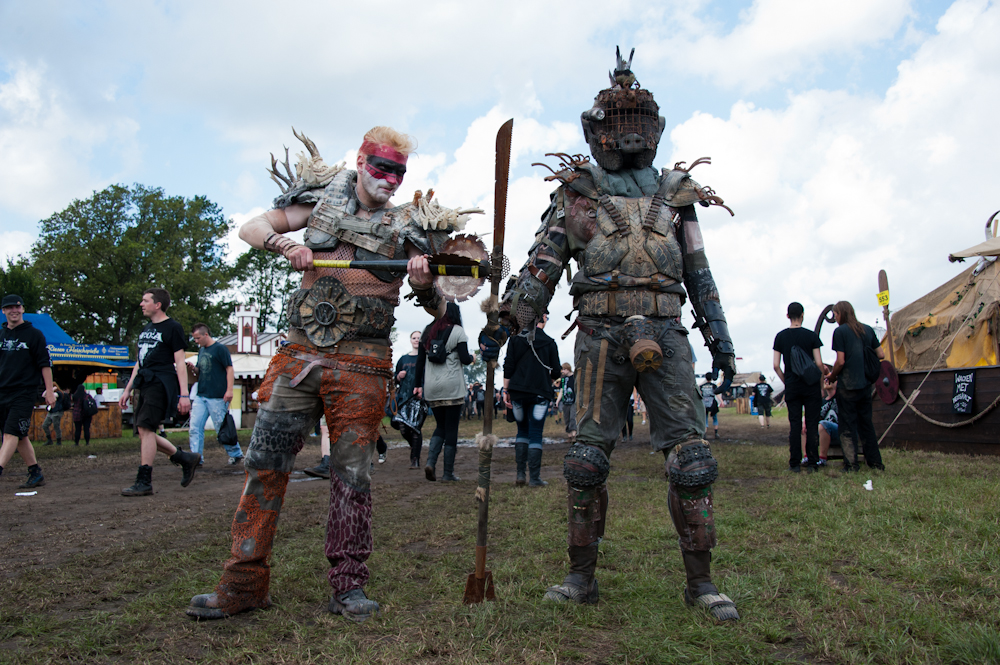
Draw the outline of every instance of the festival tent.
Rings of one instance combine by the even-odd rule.
[[[912,303],[891,315],[891,326],[895,357],[895,366],[898,371],[925,371],[934,368],[940,369],[998,365],[998,325],[1000,321],[1000,267],[996,261],[981,261]],[[977,255],[978,246],[952,255],[957,258]],[[887,336],[882,343],[886,358],[889,359],[889,344]]]
[[[25,313],[24,318],[45,335],[50,357],[54,365],[77,365],[101,367],[114,369],[132,367],[135,362],[130,360],[128,347],[104,345],[90,345],[78,344],[46,313]],[[6,317],[0,313],[0,325],[6,325]]]

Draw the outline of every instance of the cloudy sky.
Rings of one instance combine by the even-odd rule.
[[[365,130],[376,124],[389,124],[416,137],[420,145],[397,200],[406,200],[415,189],[435,188],[443,204],[493,209],[493,137],[504,119],[515,118],[507,239],[513,264],[520,266],[548,200],[547,171],[529,166],[549,151],[586,152],[578,119],[607,81],[616,45],[637,50],[632,68],[642,85],[653,92],[668,123],[655,165],[710,156],[713,164],[696,168],[695,179],[714,188],[737,213],[698,208],[708,251],[743,371],[770,370],[772,336],[786,325],[785,306],[794,299],[804,303],[809,326],[825,304],[850,299],[866,324],[878,321],[876,274],[886,268],[896,309],[959,272],[946,255],[983,240],[983,223],[1000,205],[997,193],[1000,89],[1000,6],[984,0],[678,0],[646,2],[511,0],[503,2],[268,2],[249,0],[200,3],[138,0],[79,3],[0,0],[0,254],[17,255],[35,242],[38,221],[112,183],[157,185],[171,195],[206,195],[237,222],[262,212],[279,191],[264,172],[270,152],[302,149],[291,134],[292,125],[312,137],[329,163],[352,158]],[[554,299],[549,333],[561,334],[571,305],[563,285]],[[425,316],[407,304],[398,310],[401,331],[424,327]],[[477,298],[462,306],[470,332],[483,325]],[[469,223],[472,231],[490,231],[491,214]],[[234,235],[228,242],[231,257],[247,249]],[[701,372],[711,361],[695,335]],[[560,345],[562,358],[571,358],[571,339]],[[823,335],[829,357],[830,325]]]

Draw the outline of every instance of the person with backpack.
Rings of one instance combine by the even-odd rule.
[[[82,383],[77,386],[73,396],[72,416],[74,425],[74,445],[78,446],[80,441],[81,433],[84,435],[85,445],[89,446],[91,436],[90,431],[91,423],[94,413],[92,407],[88,408],[88,401],[93,401],[96,406],[96,401],[86,391],[84,384]]]
[[[773,389],[766,381],[766,377],[761,373],[758,383],[753,388],[754,403],[757,408],[761,428],[769,428],[770,424]]]
[[[703,403],[705,410],[705,426],[707,431],[710,419],[711,419],[714,429],[714,439],[719,439],[718,424],[719,403],[715,396],[721,392],[722,385],[717,385],[713,380],[713,374],[710,372],[704,375],[705,380],[698,387]]]
[[[549,484],[540,477],[543,448],[543,430],[549,407],[554,400],[553,380],[560,377],[562,370],[555,341],[543,331],[548,317],[545,313],[532,330],[523,332],[511,338],[503,368],[504,375],[503,386],[506,390],[506,406],[511,409],[517,426],[517,432],[515,440],[516,485],[521,486],[528,484],[533,487],[543,487]],[[525,465],[529,476],[525,478]]]
[[[776,335],[773,346],[773,366],[779,378],[785,384],[785,399],[790,427],[789,438],[789,471],[795,473],[801,472],[801,460],[800,455],[802,422],[804,409],[807,443],[806,472],[818,471],[819,454],[818,447],[818,429],[820,410],[822,403],[821,380],[826,370],[820,354],[822,343],[817,334],[811,330],[803,328],[804,308],[799,302],[792,302],[786,307],[790,326]]]
[[[839,418],[845,429],[850,430],[851,450],[844,446],[844,471],[859,471],[857,454],[860,435],[866,463],[871,468],[884,470],[877,439],[872,419],[872,385],[878,377],[879,363],[884,357],[884,353],[872,328],[857,321],[853,306],[848,301],[840,301],[834,305],[833,314],[838,326],[833,335],[832,348],[837,354],[836,360],[826,379],[828,383],[838,381],[836,397]]]
[[[444,466],[442,481],[450,482],[460,480],[454,473],[454,466],[457,449],[458,429],[467,386],[462,366],[472,364],[474,359],[468,350],[468,338],[462,326],[461,314],[457,304],[449,302],[440,316],[425,328],[418,352],[416,384],[415,393],[426,401],[432,410],[436,421],[436,427],[429,443],[429,451],[424,469],[427,480],[436,481],[436,461],[443,448]]]

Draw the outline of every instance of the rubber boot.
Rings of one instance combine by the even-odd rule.
[[[515,485],[522,486],[526,485],[526,462],[528,454],[528,442],[515,442],[516,478]]]
[[[599,593],[597,581],[595,575],[598,553],[598,542],[585,546],[569,546],[568,551],[570,562],[569,574],[565,578],[562,584],[551,587],[547,590],[543,600],[562,603],[571,601],[582,604],[596,604],[599,599]]]
[[[448,445],[444,447],[443,455],[444,471],[442,478],[442,481],[449,482],[453,482],[461,480],[454,473],[454,464],[457,451],[457,445]]]
[[[437,459],[441,451],[443,444],[443,438],[437,436],[433,436],[429,443],[428,455],[424,469],[427,480],[433,482],[437,480],[435,470]]]
[[[330,472],[329,455],[323,455],[320,463],[315,467],[304,469],[303,472],[310,477],[329,479],[330,477]]]
[[[122,490],[120,495],[129,497],[134,496],[148,496],[153,494],[151,483],[152,466],[148,465],[143,465],[139,467],[135,483],[131,486]]]
[[[57,437],[56,440],[55,445],[57,446],[61,446],[61,437]]]
[[[734,603],[729,597],[719,593],[717,587],[712,583],[710,571],[711,551],[682,551],[687,583],[684,594],[686,604],[707,609],[718,621],[738,620],[739,616]]]
[[[542,487],[547,486],[547,482],[540,479],[541,460],[543,451],[541,448],[529,448],[527,452],[527,465],[530,477],[529,481],[529,485],[533,487]]]

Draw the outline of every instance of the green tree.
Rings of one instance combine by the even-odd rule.
[[[287,330],[285,309],[283,299],[293,291],[298,282],[297,273],[286,258],[281,255],[255,248],[251,248],[238,257],[233,268],[234,279],[239,283],[238,290],[250,301],[260,307],[259,332],[264,332],[270,324],[273,330]]]
[[[42,304],[40,288],[33,272],[29,257],[22,255],[15,259],[8,256],[6,269],[0,264],[0,294],[4,295],[11,294],[18,294],[23,300],[25,311],[31,313],[38,312]]]
[[[223,217],[220,207],[204,197],[166,196],[162,189],[135,184],[131,188],[115,184],[85,200],[74,200],[66,209],[40,222],[40,236],[30,251],[45,308],[69,334],[82,342],[130,345],[146,322],[138,306],[144,290],[153,286],[168,289],[172,300],[168,314],[180,322],[188,332],[195,321],[204,321],[215,330],[227,329],[232,303],[218,298],[229,286],[231,269],[225,262],[225,238],[232,224]]]
[[[474,352],[474,362],[469,365],[463,366],[463,371],[468,385],[472,385],[473,383],[478,381],[485,386],[486,380],[486,365],[482,357],[482,353]],[[502,376],[502,373],[497,375]]]

